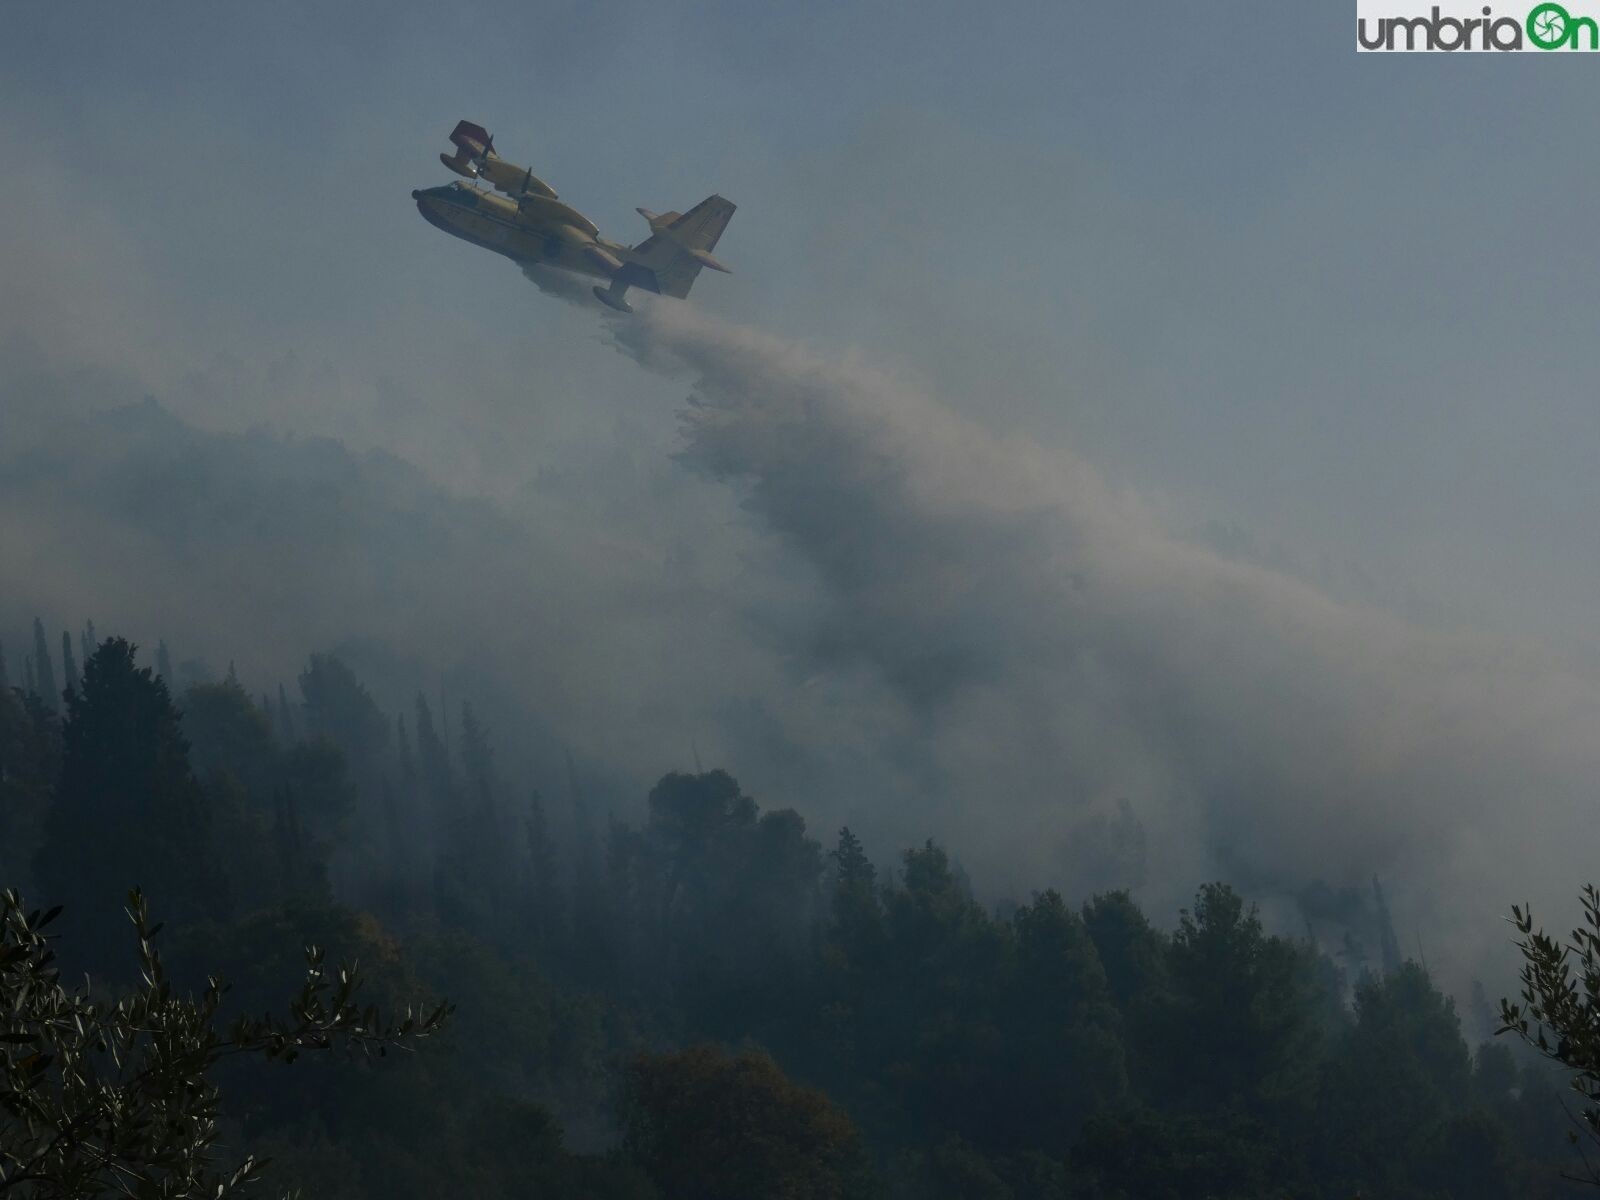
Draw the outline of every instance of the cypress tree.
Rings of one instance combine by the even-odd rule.
[[[292,788],[284,787],[276,795],[273,839],[280,869],[283,890],[290,896],[326,903],[330,896],[325,862],[319,854],[314,839],[306,830],[300,818],[298,798]]]
[[[297,734],[292,712],[286,694],[284,686],[281,682],[278,686],[278,735],[283,742],[288,743],[296,740]]]
[[[462,712],[460,757],[466,784],[473,799],[480,808],[492,806],[493,792],[493,754],[487,738],[487,732],[477,719],[470,703],[463,703]]]
[[[61,704],[61,696],[56,686],[56,680],[42,621],[36,617],[34,621],[34,636],[35,642],[34,667],[37,692],[49,711],[59,712]]]
[[[1372,881],[1379,932],[1384,976],[1392,975],[1401,969],[1403,959],[1384,892],[1377,876],[1374,874]]]
[[[61,774],[35,863],[37,880],[47,894],[81,914],[75,925],[74,944],[93,930],[107,931],[108,951],[120,948],[123,940],[113,918],[131,887],[144,884],[161,894],[163,909],[176,919],[226,913],[226,897],[215,876],[211,854],[209,810],[188,762],[188,744],[165,683],[134,664],[134,647],[121,637],[107,640],[86,663],[80,688],[66,697]]]
[[[829,857],[834,861],[838,885],[841,890],[850,889],[872,890],[875,885],[875,868],[865,854],[860,840],[847,826],[840,829],[836,850],[829,852]]]
[[[575,887],[581,897],[587,900],[596,886],[598,873],[598,856],[593,817],[579,784],[579,778],[570,747],[564,747],[573,812],[573,826],[577,843],[573,866]]]
[[[415,779],[416,770],[410,740],[408,735],[403,712],[397,715],[397,737],[398,753],[402,780],[409,783]]]
[[[532,789],[525,822],[528,862],[528,892],[532,908],[531,922],[537,943],[541,948],[549,948],[560,921],[560,901],[554,878],[548,825],[542,795],[538,789]]]
[[[455,850],[466,873],[476,871],[478,885],[485,889],[495,911],[504,911],[500,901],[505,880],[514,876],[514,860],[507,855],[507,839],[503,836],[495,800],[493,755],[486,731],[468,702],[462,705],[461,735],[459,752],[465,790],[465,801],[456,821]]]
[[[347,665],[334,655],[313,654],[298,680],[303,702],[301,710],[307,735],[327,737],[342,749],[357,772],[369,774],[375,770],[388,736],[388,721],[371,696]]]
[[[62,638],[63,683],[65,691],[76,691],[78,679],[78,671],[73,652],[70,635],[63,630]]]
[[[447,749],[435,729],[432,714],[425,697],[419,692],[416,702],[415,734],[420,776],[435,808],[435,814],[442,819],[447,815],[453,789],[451,768]]]

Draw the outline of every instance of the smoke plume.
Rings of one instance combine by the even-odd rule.
[[[1118,853],[1147,850],[1146,889],[1178,899],[1198,877],[1220,873],[1266,893],[1292,893],[1314,878],[1350,887],[1376,872],[1391,878],[1435,938],[1480,942],[1509,902],[1582,880],[1599,696],[1595,682],[1532,648],[1482,636],[1417,628],[1377,610],[1335,602],[1300,581],[1174,539],[1147,509],[1071,452],[994,436],[897,379],[675,306],[656,303],[635,320],[613,323],[615,344],[650,368],[683,374],[690,386],[681,462],[737,489],[752,522],[810,573],[815,599],[782,645],[798,677],[867,677],[894,699],[886,756],[905,765],[905,787],[933,810],[923,820],[994,870],[1098,883],[1128,870]],[[1118,837],[1114,800],[1127,800],[1148,838]]]

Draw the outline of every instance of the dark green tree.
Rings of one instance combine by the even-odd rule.
[[[189,759],[196,774],[202,778],[223,774],[231,775],[263,812],[270,808],[272,793],[280,781],[279,751],[268,718],[236,681],[192,685],[182,696],[182,730],[190,745]]]
[[[1262,1120],[1231,1110],[1202,1113],[1170,1113],[1151,1106],[1094,1115],[1070,1155],[1075,1200],[1314,1200],[1345,1200],[1352,1192],[1318,1189],[1301,1162],[1285,1154],[1274,1132]]]
[[[554,853],[542,796],[538,789],[531,789],[524,824],[526,848],[527,895],[531,910],[530,921],[537,947],[548,953],[553,947],[562,919],[561,894],[555,874]]]
[[[80,646],[81,656],[84,661],[91,657],[98,644],[95,633],[94,622],[86,621],[84,630],[80,634]]]
[[[349,774],[345,757],[339,748],[326,738],[297,742],[279,755],[279,775],[283,789],[291,796],[308,833],[330,845],[342,839],[350,828],[356,811],[357,789]]]
[[[1174,1004],[1167,1052],[1184,1056],[1183,1078],[1171,1084],[1200,1106],[1241,1105],[1249,1110],[1309,1104],[1316,1064],[1320,1057],[1316,959],[1311,947],[1265,934],[1255,908],[1227,886],[1216,882],[1201,887],[1193,909],[1183,911],[1168,954]]]
[[[62,697],[57,685],[46,636],[42,621],[37,616],[34,620],[34,643],[33,669],[36,689],[50,711],[60,712]]]
[[[1007,1061],[1001,1022],[1014,972],[1014,949],[1008,929],[976,903],[965,880],[942,848],[930,841],[904,853],[901,882],[883,892],[885,938],[882,952],[867,979],[853,1040],[864,1070],[891,1099],[895,1135],[935,1139],[953,1133],[985,1150],[1007,1141],[1011,1109],[1005,1100]]]
[[[1472,1066],[1452,1000],[1437,990],[1422,966],[1405,961],[1390,974],[1362,978],[1355,992],[1355,1022],[1333,1048],[1324,1072],[1316,1127],[1320,1134],[1319,1159],[1327,1176],[1349,1191],[1362,1190],[1377,1195],[1426,1196],[1433,1183],[1425,1152],[1433,1140],[1444,1135],[1449,1119],[1466,1111],[1473,1102]],[[1460,1197],[1494,1194],[1476,1188]]]
[[[415,727],[419,777],[440,828],[445,825],[454,807],[454,774],[447,749],[436,731],[431,711],[425,696],[419,692],[415,703]]]
[[[821,940],[818,1014],[811,1036],[824,1077],[831,1087],[849,1089],[857,1082],[861,1068],[857,1037],[885,949],[884,914],[874,868],[859,839],[847,826],[839,831],[836,847],[828,853],[829,909]]]
[[[128,889],[144,880],[159,881],[178,920],[227,912],[227,892],[215,868],[209,811],[188,760],[188,745],[164,683],[135,663],[135,648],[123,638],[108,639],[85,664],[82,689],[68,698],[62,733],[62,766],[34,867],[37,884],[48,894],[87,913],[111,910]],[[87,932],[82,941],[92,955],[110,948]]]
[[[248,1155],[219,1168],[216,1159],[221,1103],[212,1071],[226,1059],[247,1055],[288,1064],[304,1053],[344,1047],[382,1054],[391,1046],[405,1046],[438,1032],[451,1011],[448,1005],[406,1010],[394,1023],[355,1002],[360,980],[352,968],[324,969],[320,951],[308,949],[305,982],[289,1003],[287,1017],[240,1018],[224,1028],[220,1014],[225,986],[213,978],[199,997],[182,997],[168,981],[143,898],[136,889],[128,898],[143,986],[113,999],[87,985],[72,991],[63,984],[46,929],[61,909],[29,913],[15,891],[0,892],[0,1192],[24,1200],[88,1200],[113,1194],[165,1200],[217,1200],[234,1194],[258,1178],[266,1162]]]
[[[1578,1117],[1589,1141],[1600,1146],[1600,890],[1590,883],[1581,892],[1582,921],[1562,940],[1537,927],[1530,907],[1513,906],[1511,918],[1519,936],[1515,944],[1522,958],[1519,997],[1501,1000],[1499,1033],[1511,1033],[1566,1072],[1569,1086],[1578,1098]],[[1581,1172],[1586,1181],[1600,1187],[1600,1168],[1585,1154]]]
[[[284,686],[280,681],[278,686],[276,724],[277,737],[286,744],[298,739],[300,731],[292,713]]]
[[[1084,1120],[1095,1111],[1123,1103],[1128,1085],[1119,1017],[1094,943],[1079,916],[1051,889],[1013,915],[1016,974],[999,1020],[1012,1119],[1002,1124],[1000,1141],[1013,1153],[1033,1148],[1061,1150],[1072,1142]]]
[[[495,775],[494,758],[487,731],[477,717],[470,703],[462,703],[460,761],[467,795],[471,807],[486,810],[492,809],[495,793]]]
[[[1400,969],[1403,959],[1395,932],[1392,918],[1380,880],[1375,874],[1372,879],[1372,886],[1382,959],[1382,968],[1385,973],[1391,973]]]
[[[502,923],[509,915],[505,902],[506,886],[512,870],[507,841],[501,830],[495,798],[495,767],[487,732],[469,704],[463,704],[459,756],[463,784],[439,811],[438,856],[436,883],[442,917],[460,926],[488,931]]]
[[[1094,943],[1115,1005],[1120,1013],[1134,1080],[1156,1082],[1166,1049],[1158,1045],[1157,1028],[1170,1012],[1171,998],[1167,964],[1168,939],[1154,927],[1126,890],[1095,895],[1082,909],[1085,928]]]
[[[695,775],[674,772],[660,779],[648,796],[649,820],[637,837],[619,829],[613,837],[613,874],[628,911],[624,915],[638,954],[653,978],[667,983],[699,1032],[723,1036],[753,1013],[771,1018],[793,996],[810,952],[822,864],[820,847],[806,835],[804,821],[790,809],[764,813],[728,773],[718,770]]]
[[[416,775],[416,766],[403,712],[396,717],[397,747],[401,781],[409,786],[414,780]]]
[[[859,839],[847,826],[840,829],[836,847],[828,855],[832,876],[831,916],[832,920],[832,938],[848,959],[860,961],[876,953],[882,937],[882,907],[877,888],[876,869],[866,855]]]
[[[63,630],[62,639],[63,684],[65,690],[75,690],[78,682],[78,670],[74,658],[71,639],[67,632]]]
[[[622,1108],[623,1143],[630,1157],[645,1169],[666,1200],[851,1200],[873,1196],[877,1187],[858,1135],[847,1116],[822,1093],[792,1084],[769,1056],[751,1051],[732,1056],[710,1046],[696,1046],[677,1053],[636,1057],[627,1071]]]
[[[44,822],[60,767],[61,740],[59,719],[44,707],[42,699],[33,693],[0,688],[0,878],[19,880],[29,877],[32,858],[42,839]]]
[[[313,654],[299,679],[307,737],[323,736],[342,749],[359,773],[374,763],[387,742],[388,722],[369,693],[343,661],[333,655]]]

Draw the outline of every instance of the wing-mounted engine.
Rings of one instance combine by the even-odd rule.
[[[554,198],[534,192],[524,192],[518,198],[519,217],[527,224],[557,227],[567,230],[575,230],[586,241],[594,241],[598,236],[598,229],[591,221],[569,205]]]
[[[528,169],[509,163],[497,157],[487,161],[480,169],[480,175],[496,189],[506,194],[519,197],[529,195],[555,200],[558,193]]]

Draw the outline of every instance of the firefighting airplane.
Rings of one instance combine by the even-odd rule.
[[[711,253],[737,206],[715,194],[686,212],[658,214],[644,208],[637,209],[652,229],[649,238],[632,247],[602,239],[594,223],[557,198],[557,193],[529,170],[509,163],[495,152],[492,136],[479,125],[460,120],[449,138],[457,152],[439,156],[446,167],[469,180],[486,180],[501,196],[463,181],[411,192],[424,219],[450,234],[523,263],[537,263],[609,281],[607,287],[594,286],[594,295],[614,310],[632,312],[624,296],[630,286],[673,297],[686,297],[701,268],[730,273]]]

